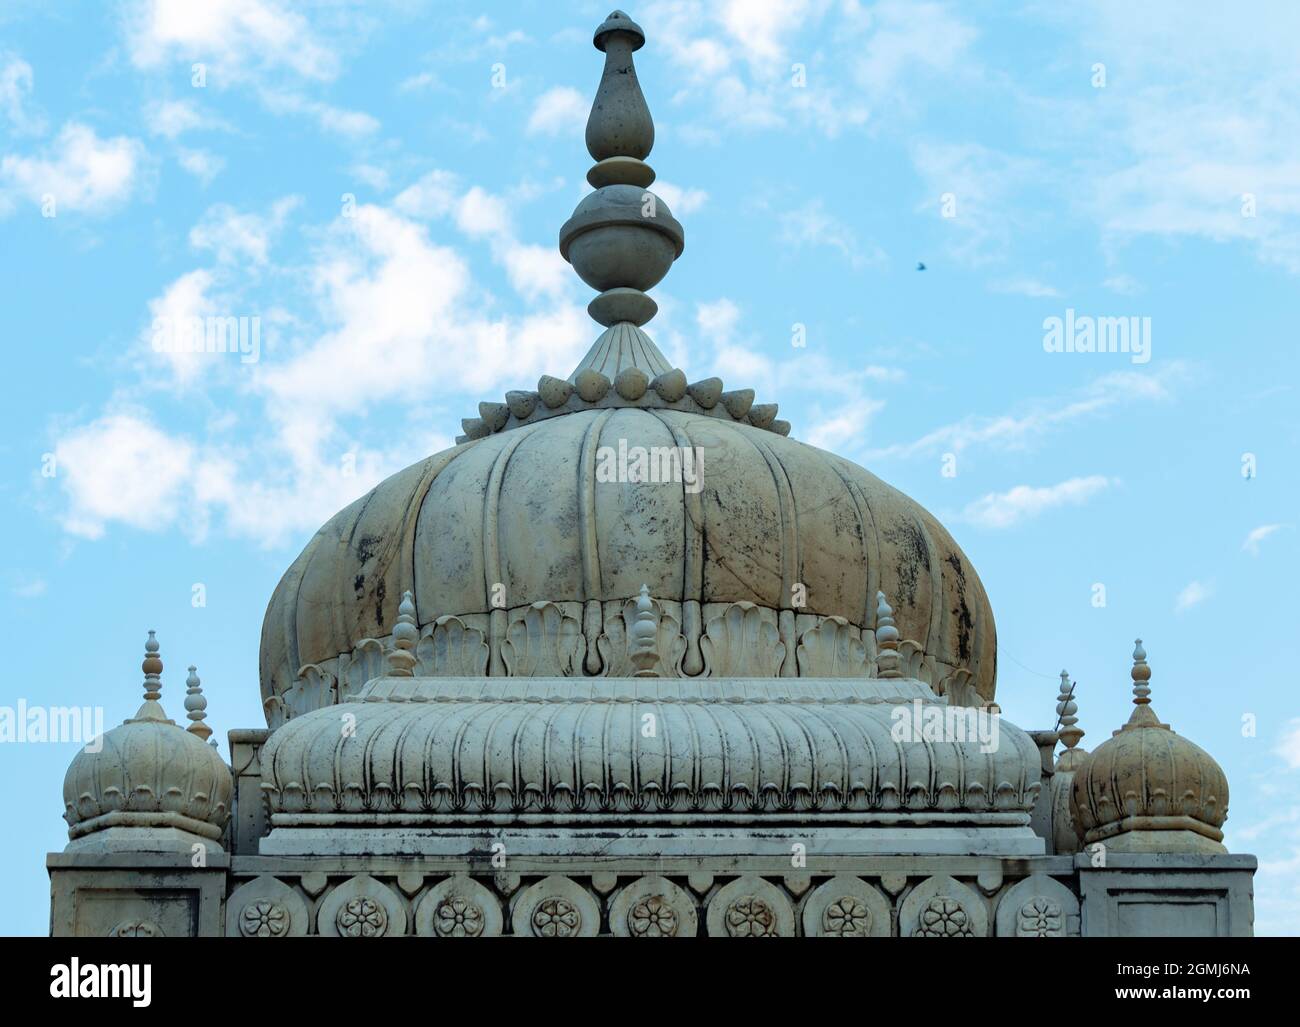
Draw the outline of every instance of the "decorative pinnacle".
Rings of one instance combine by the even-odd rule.
[[[875,634],[878,650],[878,677],[883,678],[896,678],[901,677],[898,652],[900,635],[893,619],[893,611],[882,590],[877,592],[878,607],[876,612],[877,624]]]
[[[659,677],[654,668],[658,660],[657,644],[659,619],[656,615],[647,585],[642,584],[636,603],[636,616],[628,632],[629,656],[636,669],[635,677]]]
[[[1134,665],[1131,671],[1133,683],[1134,705],[1146,705],[1150,703],[1150,688],[1147,684],[1151,676],[1151,670],[1146,660],[1146,653],[1143,648],[1141,639],[1136,639],[1133,655]]]
[[[189,673],[186,680],[187,690],[186,698],[184,703],[188,719],[192,722],[187,730],[205,741],[211,736],[213,730],[205,723],[206,715],[207,701],[202,691],[200,680],[196,672],[196,666],[190,665],[188,669]]]
[[[561,229],[558,248],[586,284],[601,292],[587,308],[592,318],[609,329],[626,323],[638,328],[654,317],[658,305],[645,293],[663,278],[684,247],[684,232],[662,199],[647,190],[656,174],[644,161],[654,144],[654,124],[636,75],[633,53],[645,43],[645,33],[624,12],[614,10],[595,32],[594,46],[605,53],[605,66],[586,127],[586,147],[597,162],[586,175],[595,192],[580,201],[572,216]]]
[[[1151,676],[1151,670],[1146,660],[1146,652],[1143,647],[1141,639],[1136,639],[1133,654],[1133,665],[1131,672],[1133,683],[1134,708],[1128,721],[1120,730],[1127,730],[1151,727],[1169,730],[1169,725],[1162,723],[1150,704],[1150,688],[1147,683]]]
[[[144,701],[132,721],[146,720],[170,723],[159,701],[162,687],[160,678],[163,668],[163,663],[159,655],[159,644],[154,630],[149,630],[145,648],[145,654],[141,667],[144,674]]]
[[[417,661],[414,651],[419,636],[413,592],[406,590],[399,606],[398,617],[393,630],[394,646],[386,655],[387,677],[413,677],[415,665]]]
[[[586,145],[591,156],[599,162],[612,158],[632,158],[639,162],[649,155],[654,143],[654,125],[638,81],[632,54],[645,44],[645,34],[623,11],[615,10],[596,30],[593,41],[595,47],[606,54],[604,71],[586,128]]]
[[[1071,682],[1067,671],[1063,670],[1060,676],[1060,686],[1056,708],[1058,715],[1057,727],[1059,737],[1066,748],[1058,760],[1058,769],[1073,769],[1072,766],[1062,767],[1062,760],[1069,764],[1073,762],[1074,750],[1085,733],[1082,729],[1078,728],[1077,705],[1074,700],[1075,684]]]

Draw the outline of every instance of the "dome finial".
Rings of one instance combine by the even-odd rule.
[[[160,647],[154,630],[149,630],[145,648],[145,655],[141,665],[144,676],[143,686],[144,690],[144,701],[135,716],[134,720],[150,720],[168,722],[165,712],[159,702],[161,694],[161,675],[163,668],[163,663],[159,655]]]
[[[419,635],[413,594],[411,590],[406,590],[399,605],[398,617],[393,630],[394,647],[386,654],[387,671],[386,677],[412,677],[417,660],[414,651]]]
[[[877,625],[875,633],[878,651],[878,677],[883,678],[897,678],[902,676],[899,667],[899,633],[894,621],[892,607],[888,604],[884,591],[878,591],[877,596],[878,605],[876,613]]]
[[[1057,726],[1059,739],[1066,746],[1057,759],[1056,769],[1061,770],[1072,770],[1076,768],[1085,751],[1075,748],[1086,732],[1077,727],[1077,705],[1074,700],[1075,684],[1071,682],[1068,671],[1062,669],[1056,709],[1058,716]]]
[[[647,585],[642,584],[635,604],[636,614],[628,633],[629,658],[636,668],[635,677],[659,677],[655,667],[658,661],[657,643],[658,639],[659,621]]]
[[[1151,671],[1146,659],[1146,654],[1140,638],[1135,640],[1135,648],[1133,652],[1134,665],[1131,671],[1131,676],[1134,683],[1133,690],[1135,705],[1145,705],[1150,703],[1150,688],[1147,684],[1151,676]]]
[[[197,674],[195,665],[189,665],[186,682],[187,690],[184,706],[191,724],[187,730],[206,742],[212,734],[212,730],[206,723],[207,700],[202,691],[200,679]]]
[[[643,30],[623,12],[615,10],[596,30],[593,44],[606,55],[604,68],[586,127],[586,147],[597,162],[586,175],[595,192],[584,198],[561,230],[559,244],[561,254],[588,285],[600,292],[587,309],[594,320],[610,329],[627,324],[637,329],[654,317],[658,305],[645,293],[661,280],[684,248],[684,232],[662,199],[648,190],[656,174],[644,161],[654,144],[654,124],[637,78],[632,54],[646,42]],[[654,347],[647,337],[636,337],[639,348]],[[652,377],[662,369],[640,368]],[[656,350],[650,356],[663,360]]]
[[[605,67],[586,129],[586,145],[592,157],[599,162],[615,158],[632,159],[639,163],[650,154],[654,141],[654,125],[637,77],[632,54],[646,43],[643,30],[624,12],[615,9],[596,30],[593,41],[596,48],[606,54]],[[655,178],[649,167],[644,167],[633,184],[647,185]],[[647,171],[649,180],[640,181]],[[622,176],[616,181],[629,181]]]

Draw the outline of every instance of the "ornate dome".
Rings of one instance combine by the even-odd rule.
[[[356,654],[360,642],[390,634],[402,592],[413,590],[420,626],[427,636],[439,620],[453,616],[484,635],[492,651],[484,674],[520,674],[501,651],[510,626],[536,602],[559,603],[574,622],[575,654],[561,673],[596,676],[613,672],[600,655],[597,640],[643,584],[679,617],[687,647],[670,674],[714,674],[700,650],[700,638],[715,607],[743,601],[764,608],[785,649],[763,673],[796,677],[798,637],[823,617],[838,616],[859,630],[874,631],[874,597],[879,590],[890,596],[902,636],[920,641],[935,686],[965,670],[982,698],[993,699],[996,661],[993,613],[977,575],[946,529],[921,506],[844,458],[748,425],[676,410],[588,409],[490,436],[438,454],[390,478],[328,522],[289,569],[271,599],[262,634],[263,698],[274,706],[310,678],[333,677],[340,695],[354,694],[375,671],[378,647]],[[673,449],[697,451],[696,482],[602,482],[597,454]]]
[[[203,741],[212,732],[202,723],[204,703],[191,667],[190,691],[186,705],[195,724],[187,731],[168,718],[159,702],[162,666],[154,631],[149,632],[144,662],[144,703],[133,717],[78,752],[66,773],[64,784],[65,819],[73,842],[109,828],[175,829],[213,841],[220,840],[229,814],[232,785],[232,774],[214,747]]]
[[[1140,638],[1136,643],[1133,672],[1135,708],[1127,724],[1085,758],[1073,775],[1070,809],[1076,827],[1086,844],[1101,842],[1115,851],[1185,851],[1224,852],[1221,827],[1228,813],[1228,785],[1222,769],[1208,753],[1161,722],[1150,706],[1149,669]]]
[[[644,584],[679,630],[679,652],[662,663],[665,676],[812,676],[799,655],[803,635],[834,617],[868,646],[877,592],[886,592],[895,608],[900,634],[920,646],[917,672],[938,692],[968,705],[993,701],[996,672],[994,616],[978,576],[944,527],[920,505],[844,458],[787,438],[791,426],[747,389],[727,391],[716,377],[689,384],[641,328],[658,309],[647,294],[683,252],[684,230],[649,187],[656,175],[645,161],[653,142],[653,125],[636,79],[631,53],[645,41],[639,26],[616,10],[595,33],[606,66],[587,128],[593,190],[559,233],[561,252],[584,280],[600,290],[588,310],[606,329],[567,380],[543,375],[535,390],[509,392],[503,402],[482,402],[456,446],[394,475],[326,523],[275,589],[264,621],[260,668],[263,699],[270,725],[356,695],[379,671],[403,592],[412,590],[420,634],[419,673],[431,676],[618,676],[630,672],[607,641],[620,631],[626,607]],[[752,604],[777,647],[738,670],[705,645],[711,621],[736,604]],[[526,643],[511,640],[529,617],[556,622]]]

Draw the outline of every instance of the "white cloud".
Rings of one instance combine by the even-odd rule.
[[[1095,476],[1071,478],[1055,485],[1040,487],[1020,485],[1001,493],[990,493],[967,505],[960,517],[965,521],[985,528],[998,529],[1009,528],[1050,510],[1066,505],[1080,505],[1115,484],[1110,478]]]
[[[708,339],[724,342],[730,341],[734,333],[740,317],[740,310],[735,302],[726,297],[715,301],[697,304],[696,321],[701,334]]]
[[[1172,384],[1184,375],[1183,365],[1169,361],[1157,372],[1121,371],[1100,376],[1071,398],[1052,397],[1046,400],[1035,400],[1016,413],[993,416],[971,416],[936,429],[911,442],[879,448],[866,454],[870,459],[905,458],[950,451],[956,454],[975,446],[999,451],[1026,450],[1050,430],[1062,428],[1082,418],[1099,415],[1116,406],[1137,401],[1160,401],[1169,398]]]
[[[995,282],[991,287],[993,291],[1008,294],[1025,296],[1031,298],[1047,298],[1058,297],[1062,294],[1055,287],[1029,277],[1019,277]]]
[[[884,401],[863,398],[827,417],[814,420],[803,434],[803,439],[811,445],[828,450],[835,450],[845,444],[859,439],[866,430],[872,419],[885,405]]]
[[[558,86],[550,89],[537,98],[527,124],[527,132],[531,135],[559,135],[580,134],[584,131],[590,110],[590,100],[577,90],[570,87]]]
[[[487,241],[495,260],[505,268],[511,287],[525,299],[560,298],[569,294],[577,279],[554,245],[525,244],[517,238],[511,215],[512,202],[477,186],[464,190],[457,176],[442,170],[434,170],[398,194],[394,202],[395,209],[426,221],[450,217],[459,230],[472,239]],[[532,194],[524,189],[518,198],[527,199]]]
[[[660,179],[651,186],[652,190],[666,202],[675,217],[682,218],[703,208],[708,201],[708,192],[697,188],[684,188]]]
[[[1195,606],[1207,600],[1213,593],[1213,586],[1194,580],[1182,589],[1176,599],[1176,612],[1182,612]]]
[[[44,119],[27,107],[33,90],[34,76],[32,66],[15,54],[0,51],[0,114],[6,118],[14,132],[20,134],[38,134],[44,130]]]
[[[12,594],[19,598],[38,598],[46,594],[48,590],[48,583],[42,578],[36,577],[34,578],[25,578],[17,582],[11,589]]]
[[[102,536],[106,522],[115,520],[143,530],[158,530],[174,523],[181,511],[183,488],[191,472],[194,448],[187,440],[168,436],[144,417],[126,413],[108,415],[77,429],[60,439],[55,449],[59,481],[70,502],[61,520],[70,533],[91,539]]]
[[[313,119],[323,131],[350,139],[357,139],[375,134],[381,127],[379,120],[367,113],[338,107],[327,103],[310,99],[298,93],[267,89],[262,89],[259,95],[265,107],[273,113],[284,115],[304,115]]]
[[[193,382],[212,361],[212,355],[197,351],[188,351],[183,347],[167,345],[154,346],[154,333],[161,333],[162,340],[166,342],[173,338],[172,330],[217,313],[216,304],[209,294],[213,284],[213,275],[207,270],[199,269],[184,274],[170,284],[161,295],[149,302],[149,322],[142,334],[142,344],[170,369],[173,382],[183,387]]]
[[[145,151],[139,142],[124,136],[102,139],[90,127],[70,122],[64,126],[56,142],[39,157],[7,155],[0,159],[0,191],[5,187],[37,204],[43,204],[46,194],[53,196],[59,213],[74,211],[101,213],[121,203],[132,193],[140,174]]]
[[[274,202],[266,216],[239,211],[228,204],[217,204],[207,209],[200,220],[189,232],[189,243],[197,249],[211,251],[221,263],[250,263],[258,267],[267,263],[272,242],[290,215],[301,203],[299,197],[286,197]]]
[[[875,246],[865,255],[852,229],[829,213],[820,199],[814,199],[797,208],[779,214],[780,241],[795,248],[824,246],[839,252],[855,269],[868,265],[884,263],[884,254]]]
[[[151,102],[143,112],[150,134],[173,139],[187,132],[208,128],[224,127],[223,123],[203,113],[192,100],[166,100]]]
[[[1187,5],[1171,0],[1154,0],[1140,5],[1102,4],[1069,9],[1072,30],[1089,53],[1104,55],[1110,69],[1122,69],[1122,87],[1107,86],[1107,103],[1088,106],[1069,125],[1071,137],[1109,139],[1105,168],[1082,168],[1078,183],[1087,207],[1111,240],[1123,241],[1144,235],[1193,236],[1220,242],[1238,241],[1252,247],[1260,258],[1300,274],[1300,110],[1293,100],[1300,85],[1300,66],[1295,59],[1295,41],[1300,35],[1300,7],[1289,3],[1262,4],[1248,19],[1226,5]]]
[[[155,68],[169,60],[205,62],[211,64],[209,84],[222,84],[247,78],[262,69],[284,69],[306,79],[329,80],[337,74],[337,55],[315,38],[307,19],[276,0],[224,0],[218,3],[197,3],[192,0],[139,0],[127,10],[127,40],[131,59],[138,68]]]
[[[997,151],[979,144],[921,142],[912,147],[911,156],[914,167],[924,183],[924,196],[915,209],[938,218],[949,238],[944,248],[952,259],[969,266],[981,266],[1002,256],[1024,219],[1025,192],[1041,173],[1030,160]]]
[[[1282,735],[1276,748],[1275,752],[1287,763],[1288,767],[1294,770],[1300,769],[1300,718],[1293,718],[1287,722],[1283,729]]]
[[[1106,289],[1121,295],[1131,296],[1140,294],[1143,290],[1142,284],[1136,279],[1126,274],[1119,274],[1105,279],[1102,284]]]
[[[210,184],[226,165],[224,158],[202,149],[192,149],[183,147],[178,150],[177,157],[178,164],[186,171],[198,179],[205,186]]]
[[[1241,548],[1253,556],[1259,556],[1260,543],[1285,526],[1281,524],[1264,524],[1250,531]]]

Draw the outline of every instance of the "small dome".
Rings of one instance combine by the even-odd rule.
[[[64,782],[65,817],[73,841],[109,828],[174,828],[215,842],[221,838],[228,816],[233,783],[230,770],[212,745],[205,744],[202,735],[210,732],[202,722],[197,679],[193,674],[189,707],[195,724],[187,731],[168,718],[159,702],[162,666],[154,631],[149,632],[144,663],[144,703],[133,717],[80,750],[69,767]]]
[[[1208,753],[1161,722],[1150,706],[1148,681],[1150,672],[1140,638],[1135,645],[1133,671],[1135,708],[1127,724],[1082,760],[1073,777],[1070,805],[1071,817],[1085,844],[1099,842],[1116,851],[1185,851],[1224,852],[1221,827],[1228,813],[1228,785],[1222,769]]]

